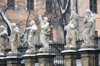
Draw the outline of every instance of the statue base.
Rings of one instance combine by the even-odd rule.
[[[81,48],[96,48],[94,49],[98,48],[98,45],[96,44],[83,44],[82,43]]]
[[[65,60],[64,65],[67,66],[76,66],[76,61],[78,52],[75,50],[65,50],[60,53],[63,55],[64,55],[64,62]]]
[[[29,49],[24,53],[27,54],[36,54],[36,53],[33,49]]]
[[[37,60],[37,58],[35,54],[26,54],[21,57],[25,60],[25,66],[35,66],[35,64]]]
[[[21,66],[21,62],[22,58],[17,56],[7,56],[6,58],[7,66]]]
[[[21,56],[21,53],[19,52],[10,52],[6,55],[9,56]]]
[[[38,58],[38,60],[39,66],[53,66],[53,62],[55,55],[54,53],[39,53],[36,55]]]
[[[87,48],[78,50],[81,55],[82,66],[99,66],[99,57],[98,59],[99,56],[98,55],[100,50],[91,48],[89,48],[85,49]]]
[[[48,49],[46,50],[42,50],[38,52],[40,53],[53,53],[53,51]]]
[[[4,57],[6,55],[4,53],[0,53],[0,57]]]
[[[78,48],[76,46],[70,45],[66,45],[65,48],[65,50],[77,50]]]
[[[46,48],[41,48],[39,49],[39,53],[53,53],[54,52],[52,48],[48,47]]]
[[[6,62],[5,55],[4,53],[0,53],[0,66],[6,66]]]

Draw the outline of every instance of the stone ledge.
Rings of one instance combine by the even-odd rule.
[[[78,52],[75,50],[64,50],[60,53],[72,52]]]
[[[32,57],[37,55],[35,54],[26,54],[21,57],[27,57],[31,56]]]

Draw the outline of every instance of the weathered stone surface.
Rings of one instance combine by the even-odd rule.
[[[98,51],[99,50],[84,50],[82,51],[83,50],[79,51],[81,54],[82,66],[99,66]]]
[[[76,66],[77,53],[77,51],[75,50],[64,50],[63,52],[62,50],[62,55],[64,55],[65,65],[66,66]]]
[[[35,66],[35,64],[37,60],[37,58],[35,54],[26,54],[22,56],[25,61],[25,66]]]
[[[77,31],[78,23],[77,19],[78,21],[78,15],[73,11],[71,12],[70,21],[68,25],[64,27],[64,31],[65,29],[67,31],[66,36],[66,44],[65,48],[66,50],[72,48],[72,49],[76,49],[77,46],[76,43],[78,36]]]
[[[50,38],[49,40],[50,33],[50,29],[48,20],[47,16],[46,18],[45,16],[43,21],[42,18],[39,14],[40,26],[41,26],[40,39],[41,44],[43,45],[42,48],[39,49],[40,53],[42,50],[42,52],[46,50],[49,50],[49,42]]]
[[[89,48],[94,47],[94,49],[96,45],[95,44],[95,39],[94,41],[95,37],[95,19],[94,15],[90,10],[86,10],[86,15],[87,15],[84,20],[83,22],[84,22],[85,29],[83,31],[83,38],[84,42],[81,47],[87,48],[88,46]]]
[[[41,53],[37,54],[39,65],[40,66],[47,66],[51,65],[52,66],[53,64],[53,60],[55,56],[55,54],[49,53],[51,54],[47,53]]]
[[[21,58],[20,58],[16,56],[7,56],[6,58],[7,66],[21,66]]]
[[[6,66],[6,62],[5,57],[0,57],[0,66]]]

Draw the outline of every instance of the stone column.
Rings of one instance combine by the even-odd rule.
[[[87,49],[83,50],[79,50],[79,51],[81,54],[81,56],[82,66],[99,66],[99,63],[98,52],[99,54],[98,50],[92,49]]]
[[[65,50],[61,52],[62,54],[63,56],[64,54],[64,59],[65,63],[64,61],[65,65],[66,66],[76,66],[77,53],[77,51],[75,50]]]
[[[21,66],[21,62],[22,58],[17,56],[7,56],[6,58],[7,66]]]
[[[26,54],[21,57],[25,60],[25,66],[35,66],[35,65],[37,58],[35,54]]]
[[[0,53],[0,66],[6,66],[5,54],[4,53]]]
[[[56,54],[53,54],[49,53],[51,54],[47,53],[39,53],[37,54],[39,66],[53,66],[53,62],[55,55]]]
[[[0,66],[6,66],[6,62],[5,57],[0,57]]]

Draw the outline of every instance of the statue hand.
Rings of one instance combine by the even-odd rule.
[[[41,15],[39,15],[39,19],[41,22],[42,18]]]

